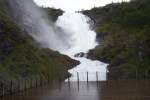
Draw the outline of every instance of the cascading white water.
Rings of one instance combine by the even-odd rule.
[[[61,52],[68,55],[72,56],[78,53],[83,52],[85,53],[88,52],[89,49],[91,49],[95,48],[96,45],[98,45],[95,40],[96,40],[96,33],[90,29],[90,25],[87,22],[91,20],[86,16],[80,13],[71,13],[67,12],[65,13],[61,16],[58,19],[56,23],[56,26],[61,27],[59,28],[63,29],[67,36],[68,34],[69,36],[69,38],[67,38],[70,45],[70,49],[69,47],[68,49],[64,51],[59,51]]]
[[[106,78],[106,66],[108,65],[98,61],[93,61],[84,57],[74,57],[74,55],[81,52],[86,53],[91,49],[95,48],[98,44],[96,41],[96,33],[90,29],[90,18],[80,13],[75,13],[75,10],[71,13],[70,11],[66,11],[62,16],[60,16],[55,24],[51,23],[46,14],[39,9],[33,2],[32,0],[14,0],[16,1],[9,0],[9,4],[11,5],[14,16],[18,19],[21,24],[28,32],[34,39],[42,45],[42,47],[48,48],[59,51],[61,53],[69,56],[72,58],[81,62],[81,64],[72,69],[68,71],[72,74],[71,81],[77,81],[77,72],[79,72],[80,80],[81,81],[86,81],[86,73],[89,72],[89,81],[96,81],[96,72],[102,72],[102,74],[98,73],[99,79],[100,80],[105,80]],[[16,7],[17,4],[17,9]]]
[[[98,80],[106,80],[106,70],[107,64],[105,64],[101,62],[97,61],[93,61],[84,57],[74,57],[74,55],[81,52],[84,53],[88,53],[89,50],[95,48],[98,44],[96,41],[96,33],[92,30],[91,30],[89,22],[92,21],[88,17],[80,13],[73,13],[67,12],[65,13],[59,17],[56,23],[56,27],[57,26],[62,29],[69,38],[67,38],[70,45],[70,48],[67,49],[62,51],[63,50],[57,50],[63,54],[67,55],[76,60],[80,61],[81,64],[72,69],[69,70],[69,71],[72,75],[70,79],[72,81],[77,81],[77,72],[79,73],[80,81],[86,81],[87,79],[87,71],[89,75],[89,81],[95,81],[97,80],[96,73],[97,71],[98,76]]]

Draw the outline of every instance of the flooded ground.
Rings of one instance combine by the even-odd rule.
[[[45,87],[29,90],[23,93],[21,93],[11,96],[3,98],[0,98],[0,100],[150,100],[150,81],[135,81],[131,80],[133,81],[115,81],[99,82],[97,85],[97,82],[88,82],[90,83],[83,82],[77,83],[79,82],[73,82],[69,84],[68,83],[64,83],[56,85],[50,88],[51,87]]]

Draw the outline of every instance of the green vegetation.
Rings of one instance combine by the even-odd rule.
[[[109,63],[110,64],[108,68],[110,72],[109,77],[111,79],[124,79],[135,78],[136,73],[137,71],[140,77],[140,78],[144,78],[146,74],[145,73],[146,70],[150,71],[150,12],[150,0],[132,0],[131,2],[125,3],[127,2],[120,3],[110,4],[104,7],[98,8],[93,8],[92,10],[88,11],[83,11],[83,13],[89,16],[96,21],[96,30],[98,39],[101,39],[98,41],[101,41],[101,45],[96,48],[95,50],[91,50],[88,57],[92,56],[96,57],[93,59],[98,59]]]
[[[49,8],[42,8],[48,15],[53,22],[55,22],[57,20],[58,16],[62,15],[63,13],[63,11],[59,9]]]
[[[1,2],[0,0],[0,5],[4,5],[0,9],[0,83],[5,80],[6,81],[12,79],[16,79],[21,78],[19,79],[41,76],[39,77],[47,78],[48,76],[52,79],[56,79],[62,77],[64,78],[67,73],[67,70],[76,65],[80,63],[64,55],[61,55],[57,52],[53,51],[49,49],[44,49],[40,48],[39,44],[38,44],[28,35],[26,31],[21,29],[18,25],[9,15],[10,14],[6,9],[8,7],[4,4],[8,4],[2,0]],[[52,10],[53,14],[50,16],[55,16],[54,19],[56,16],[58,14],[54,14],[55,12],[58,13],[57,10],[52,9],[48,8],[50,9],[48,11]],[[49,15],[52,13],[50,11]]]

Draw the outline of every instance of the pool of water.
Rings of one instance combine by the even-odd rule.
[[[131,80],[133,81],[111,81],[95,82],[88,82],[90,83],[83,82],[77,83],[79,82],[64,83],[56,85],[50,88],[49,86],[35,89],[29,90],[25,92],[3,98],[0,98],[0,100],[150,100],[150,81],[137,81]]]

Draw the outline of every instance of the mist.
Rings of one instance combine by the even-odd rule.
[[[45,48],[50,48],[54,50],[64,50],[70,47],[70,45],[68,43],[66,38],[68,37],[60,28],[56,27],[54,23],[50,20],[50,18],[46,13],[45,11],[40,8],[31,0],[9,0],[9,4],[10,4],[13,15],[15,19],[16,20],[20,23],[21,27],[25,29],[40,45],[41,46]],[[61,37],[60,35],[61,33]]]

